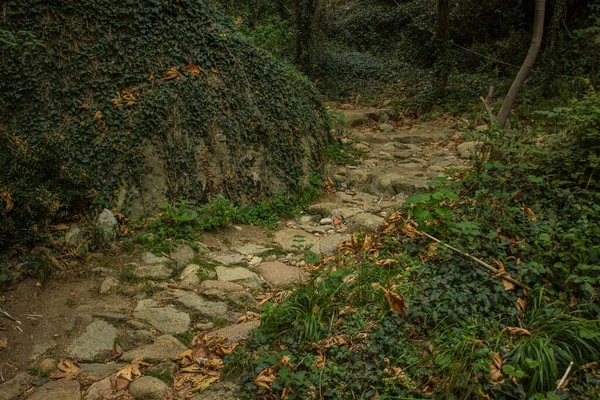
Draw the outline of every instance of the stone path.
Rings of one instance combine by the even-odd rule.
[[[167,257],[144,253],[126,266],[143,282],[136,285],[123,284],[118,278],[120,268],[97,267],[97,276],[90,279],[98,291],[94,300],[74,310],[75,317],[68,321],[35,353],[23,353],[24,358],[30,357],[30,372],[36,371],[40,377],[59,372],[58,361],[65,356],[77,362],[84,373],[74,379],[48,380],[21,371],[0,386],[0,400],[29,399],[79,399],[92,400],[108,398],[176,399],[176,391],[156,376],[172,375],[177,367],[173,359],[189,348],[185,344],[192,335],[203,333],[225,337],[231,344],[243,340],[261,322],[244,317],[260,310],[259,300],[270,290],[284,289],[307,279],[305,251],[309,250],[321,256],[335,255],[339,244],[349,239],[354,231],[372,232],[411,194],[426,190],[428,181],[443,175],[450,169],[464,168],[470,155],[468,146],[461,145],[462,159],[452,139],[457,132],[440,123],[432,122],[411,126],[392,121],[394,113],[384,110],[343,110],[350,128],[348,137],[341,140],[362,154],[360,166],[326,166],[326,173],[340,190],[333,192],[320,202],[309,207],[309,214],[288,222],[267,241],[259,243],[250,235],[243,245],[215,247],[199,242],[198,251],[183,245]],[[235,382],[219,382],[192,399],[233,399],[236,388]],[[117,372],[140,358],[153,365],[148,370],[155,372],[130,381],[117,376]]]

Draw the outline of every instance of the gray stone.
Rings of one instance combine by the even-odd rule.
[[[119,341],[121,348],[125,351],[127,351],[152,342],[155,336],[149,331],[145,330],[127,330],[119,336]]]
[[[20,397],[20,395],[26,391],[30,383],[34,378],[25,372],[21,372],[14,377],[10,380],[4,383],[0,384],[0,400],[14,400]]]
[[[370,176],[368,172],[364,170],[354,169],[356,170],[350,170],[348,177],[350,185],[356,186],[360,186],[366,184],[368,181]]]
[[[311,222],[313,218],[309,215],[304,215],[300,217],[299,216],[298,223],[301,224],[307,224]]]
[[[320,239],[310,250],[322,256],[331,256],[337,254],[337,249],[340,244],[345,241],[351,240],[351,235],[347,234],[336,234],[327,236]]]
[[[235,306],[240,309],[245,311],[248,310],[255,310],[259,309],[258,303],[250,293],[246,292],[233,292],[235,293],[230,293],[226,295],[227,300],[231,302]]]
[[[265,262],[259,265],[257,269],[264,279],[275,287],[283,287],[295,283],[304,281],[308,278],[308,274],[296,267],[293,267],[283,263],[275,261],[276,262]]]
[[[101,359],[111,354],[113,350],[114,342],[117,336],[117,329],[113,326],[103,321],[95,321],[89,325],[81,335],[68,347],[67,352],[70,356],[80,361],[92,361],[96,359]]]
[[[383,123],[379,125],[379,130],[383,132],[393,132],[395,128],[391,125],[386,123]]]
[[[382,223],[384,219],[378,216],[372,214],[365,213],[361,214],[358,214],[350,219],[348,223],[349,228],[353,231],[359,231],[367,233],[372,233],[376,231]]]
[[[284,251],[288,251],[301,252],[305,248],[311,246],[319,239],[303,231],[292,229],[286,229],[275,232],[273,239]]]
[[[166,264],[170,262],[170,261],[167,257],[161,256],[159,257],[150,252],[146,252],[141,255],[141,260],[146,264],[154,265],[159,264]]]
[[[365,123],[370,120],[378,120],[380,114],[378,110],[374,109],[358,109],[354,110],[342,110],[340,111],[343,115],[344,124],[348,127],[354,127],[359,126]]]
[[[480,150],[483,144],[484,143],[473,141],[468,141],[470,142],[465,142],[457,146],[457,150],[461,158],[470,159],[474,158],[475,156]]]
[[[333,223],[332,219],[330,218],[322,218],[319,222],[320,225],[332,225]]]
[[[339,207],[339,203],[328,202],[323,203],[317,203],[312,205],[308,207],[308,213],[312,215],[318,215],[323,217],[327,217],[331,215],[333,210]]]
[[[369,146],[363,143],[355,143],[352,147],[354,150],[360,153],[368,153],[371,149]]]
[[[230,343],[238,343],[239,341],[247,339],[251,331],[259,326],[260,326],[260,321],[256,320],[233,325],[222,328],[211,332],[211,336],[218,336],[227,338]]]
[[[220,252],[216,253],[210,253],[206,256],[213,261],[217,262],[224,265],[232,265],[239,264],[244,262],[244,258],[242,254],[231,252]]]
[[[106,377],[101,380],[92,384],[86,392],[84,396],[84,400],[103,400],[107,398],[111,395],[116,391],[114,387],[110,378]]]
[[[337,208],[332,211],[332,215],[333,215],[343,220],[345,220],[361,212],[360,208],[354,207],[341,207]]]
[[[156,264],[152,265],[143,265],[138,267],[134,270],[134,274],[138,277],[144,279],[167,280],[171,276],[172,272],[171,268],[164,264]]]
[[[379,176],[373,184],[373,189],[377,192],[387,196],[393,196],[400,193],[412,194],[422,192],[428,190],[427,177],[423,176],[408,175],[403,173],[386,173]],[[422,173],[418,174],[423,175]]]
[[[190,264],[183,270],[180,276],[180,280],[179,287],[185,290],[192,290],[196,288],[200,283],[200,279],[197,273],[201,267],[195,264]]]
[[[204,392],[193,397],[189,400],[234,400],[238,399],[236,393],[240,390],[240,386],[238,383],[229,381],[219,381],[210,386],[210,388]]]
[[[97,221],[96,226],[100,232],[104,240],[109,241],[113,241],[116,237],[116,232],[118,223],[115,217],[110,210],[104,209],[99,216]]]
[[[304,224],[299,226],[299,228],[305,231],[313,234],[316,233],[321,234],[325,234],[327,231],[327,229],[331,229],[333,227],[329,226],[318,226],[312,225]]]
[[[200,285],[200,291],[202,292],[208,290],[217,290],[226,293],[239,292],[244,291],[244,287],[240,285],[233,282],[225,281],[205,280]]]
[[[167,360],[170,360],[176,357],[181,353],[187,350],[188,348],[171,335],[164,335],[158,337],[153,343],[124,353],[121,359],[126,362],[130,362],[139,357],[140,357],[151,362]]]
[[[38,367],[40,372],[44,373],[45,374],[49,374],[55,371],[57,366],[57,363],[55,359],[51,358],[47,358],[43,360],[42,360],[39,365]]]
[[[254,289],[257,289],[261,287],[263,282],[257,274],[245,268],[241,267],[228,268],[228,267],[219,266],[215,269],[217,276],[217,280],[224,282],[235,282],[247,287]]]
[[[164,333],[170,333],[177,334],[184,333],[190,328],[190,318],[187,313],[177,310],[171,306],[163,307],[159,307],[157,301],[150,299],[146,299],[139,302],[134,311],[133,316],[138,319],[146,321],[160,331]]]
[[[173,398],[170,388],[162,380],[149,376],[142,376],[131,383],[128,389],[129,393],[137,400],[167,400]]]
[[[106,294],[110,292],[112,288],[118,286],[118,282],[115,278],[111,277],[106,277],[103,281],[100,287],[100,294]]]
[[[202,297],[195,294],[191,293],[177,299],[177,301],[187,307],[195,310],[201,315],[205,317],[212,318],[219,317],[223,315],[227,310],[227,305],[222,302],[214,302],[206,300]]]
[[[199,331],[206,331],[210,330],[214,328],[214,323],[210,322],[206,322],[208,323],[197,323],[195,326],[195,328]]]
[[[189,246],[185,244],[181,244],[171,252],[170,256],[177,262],[185,265],[192,261],[196,254],[194,250]]]
[[[82,230],[78,227],[77,226],[70,228],[65,234],[65,244],[72,247],[78,245],[78,243],[82,241],[83,239]]]
[[[81,400],[80,387],[79,381],[71,380],[59,380],[55,381],[51,381],[46,384],[35,391],[28,399],[39,400]]]
[[[243,255],[254,255],[269,251],[274,249],[270,248],[260,245],[252,244],[253,243],[248,243],[244,245],[233,250]]]
[[[119,363],[110,363],[106,364],[102,363],[83,363],[79,364],[80,368],[88,374],[94,376],[97,380],[101,380],[117,372],[121,368],[122,368],[127,364]]]
[[[106,321],[117,323],[123,322],[127,321],[128,317],[127,315],[120,313],[105,311],[92,311],[91,315],[93,317],[102,319]]]

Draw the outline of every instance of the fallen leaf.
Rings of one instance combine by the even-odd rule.
[[[183,77],[183,76],[179,71],[178,72],[176,67],[172,67],[164,72],[163,74],[163,78],[161,80],[165,81],[184,78]]]
[[[56,231],[61,231],[68,230],[70,227],[68,225],[64,224],[57,224],[59,225],[54,225],[50,227],[51,230]]]
[[[522,209],[527,216],[528,216],[529,220],[533,222],[537,221],[537,217],[535,215],[532,209],[531,209],[524,204],[522,205]]]
[[[9,212],[13,209],[14,205],[14,201],[11,196],[11,194],[6,190],[1,193],[0,194],[0,199],[4,200],[6,203],[5,208],[5,212]]]
[[[276,379],[276,377],[272,369],[273,368],[267,368],[261,372],[257,377],[254,382],[255,385],[270,390],[271,386],[271,385]]]
[[[334,215],[333,220],[334,225],[338,225],[341,224],[342,221],[337,217],[335,216]]]
[[[290,363],[290,356],[286,356],[282,356],[282,357],[280,361],[285,367],[292,367]]]
[[[290,387],[285,387],[282,392],[281,397],[283,399],[288,399],[290,394],[294,392],[293,391]]]
[[[373,283],[372,287],[379,289],[383,291],[386,299],[391,310],[397,313],[402,316],[404,316],[404,309],[409,308],[404,298],[393,291],[393,288],[390,290],[383,288],[379,283]]]
[[[0,349],[3,349],[7,347],[8,343],[8,339],[5,337],[0,337]]]
[[[519,298],[518,298],[516,302],[517,304],[517,309],[522,312],[526,311],[525,310],[525,302],[521,297]]]
[[[492,361],[490,367],[490,372],[491,380],[493,384],[502,384],[504,381],[504,376],[502,372],[502,361],[499,353],[495,353],[492,357]]]
[[[239,16],[238,16],[234,22],[235,25],[237,26],[241,25],[241,24],[243,21],[243,17]]]
[[[84,371],[78,366],[78,364],[71,360],[67,359],[61,359],[57,366],[57,367],[61,372],[50,375],[49,378],[55,380],[62,379],[71,380],[76,379],[78,375]]]
[[[142,357],[137,357],[139,358],[134,359],[131,363],[119,369],[115,375],[116,378],[122,378],[130,382],[142,375],[140,367],[148,367],[151,365],[142,361]]]
[[[527,330],[522,328],[512,327],[507,327],[502,330],[502,333],[507,333],[508,335],[515,336],[519,336],[530,337],[533,335]]]
[[[215,382],[219,380],[220,378],[216,376],[207,376],[205,375],[200,377],[192,379],[193,387],[190,391],[192,393],[201,393],[205,391],[207,389]]]
[[[70,291],[69,293],[69,297],[71,298],[75,298],[77,296],[77,292],[73,291]]]

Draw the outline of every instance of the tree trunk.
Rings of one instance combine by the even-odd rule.
[[[438,53],[436,69],[437,76],[436,83],[436,91],[438,95],[443,95],[445,91],[447,84],[450,71],[450,65],[448,51],[449,12],[449,0],[438,0],[438,18],[437,41]]]
[[[520,88],[530,73],[533,67],[541,46],[543,36],[546,0],[536,0],[534,23],[534,29],[531,44],[527,55],[520,70],[517,75],[507,95],[504,100],[498,115],[498,125],[500,129],[504,129],[509,114],[515,101]]]
[[[313,42],[313,28],[314,16],[317,6],[318,0],[295,0],[296,46],[296,63],[299,68],[307,73],[310,67],[312,42]]]

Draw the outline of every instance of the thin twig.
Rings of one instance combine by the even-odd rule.
[[[21,322],[15,318],[13,317],[5,311],[4,310],[0,308],[0,316],[4,316],[4,317],[12,320],[18,324],[21,324]]]
[[[557,386],[554,391],[555,393],[560,389],[561,389],[571,371],[572,368],[574,364],[572,360],[562,378],[559,382]]]
[[[445,243],[438,239],[424,232],[416,231],[422,235],[427,237],[432,240],[474,261],[478,264],[496,274],[502,274],[498,276],[504,280],[508,281],[521,288],[529,291],[533,291],[530,287],[520,282],[513,278],[506,272],[503,273],[499,270],[473,256]]]

